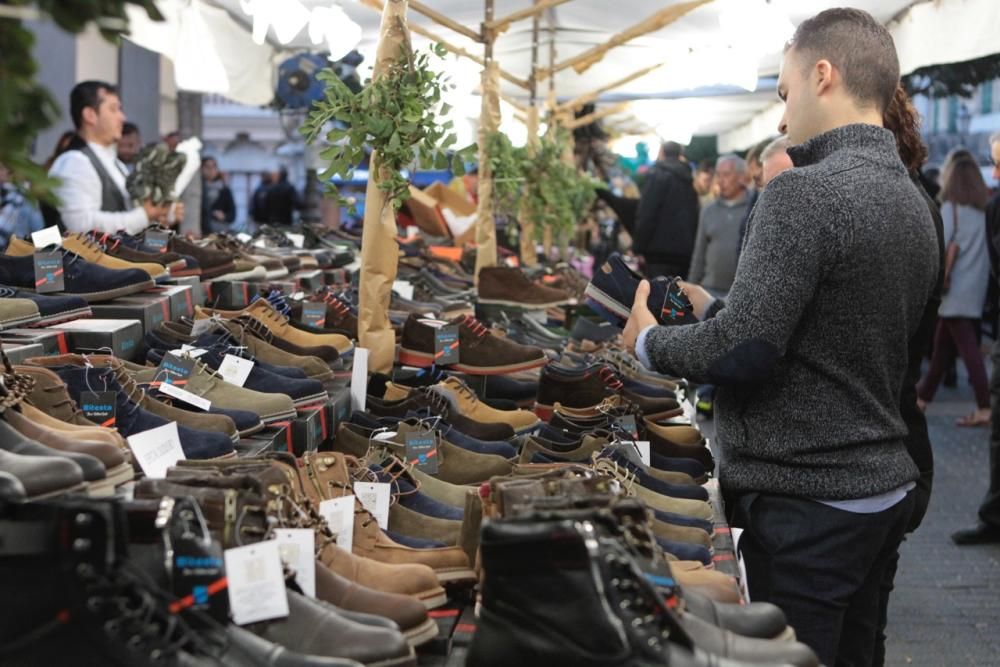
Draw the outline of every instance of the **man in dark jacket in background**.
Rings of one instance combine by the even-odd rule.
[[[695,241],[699,211],[698,196],[693,186],[693,178],[690,167],[682,158],[682,148],[677,142],[665,142],[661,148],[659,158],[646,176],[638,206],[633,248],[645,257],[645,273],[650,279],[662,275],[685,277],[688,272]]]
[[[268,223],[289,226],[293,223],[294,211],[301,208],[301,201],[295,186],[288,181],[288,173],[286,168],[282,166],[278,171],[277,180],[268,190],[267,197]]]

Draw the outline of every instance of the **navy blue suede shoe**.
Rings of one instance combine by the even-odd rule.
[[[585,289],[587,304],[609,322],[622,328],[629,317],[637,288],[643,277],[631,269],[618,253],[614,253],[594,272],[594,276]],[[689,324],[698,322],[693,312],[693,307],[678,285],[679,279],[660,277],[650,281],[651,291],[646,305],[661,325]]]
[[[42,250],[60,252],[63,256],[64,293],[82,298],[89,303],[106,301],[155,287],[155,281],[144,271],[140,269],[113,270],[86,261],[76,254],[54,246]],[[0,254],[0,283],[29,291],[35,291],[35,274],[32,256],[17,257]]]
[[[401,506],[427,516],[449,520],[461,521],[465,513],[460,509],[445,504],[420,491],[403,466],[394,463],[386,468],[375,465],[368,466],[380,482],[393,484],[393,492]]]
[[[707,566],[712,565],[712,555],[710,551],[701,545],[692,544],[672,541],[660,537],[656,537],[657,542],[663,550],[672,555],[676,556],[678,560],[693,561],[698,561]]]
[[[703,500],[707,501],[710,496],[704,487],[697,485],[672,484],[656,478],[647,473],[641,463],[637,464],[628,457],[620,448],[614,447],[604,448],[602,453],[635,476],[640,485],[658,494],[670,497]]]
[[[26,326],[33,327],[43,327],[86,317],[92,316],[92,312],[86,300],[77,296],[58,294],[41,294],[12,287],[0,286],[0,298],[15,298],[28,299],[34,302],[39,310],[40,318]]]
[[[444,543],[403,535],[386,529],[384,532],[390,539],[399,544],[408,547],[418,549],[429,549],[442,548],[450,546]]]
[[[163,328],[148,332],[144,337],[144,342],[147,351],[154,350],[160,353],[177,349],[186,344],[192,347],[216,351],[223,355],[230,354],[252,361],[261,368],[272,373],[295,379],[308,379],[308,375],[303,369],[296,367],[280,366],[261,361],[249,353],[246,348],[238,346],[233,338],[227,334],[206,333],[190,341],[183,341],[171,336]]]

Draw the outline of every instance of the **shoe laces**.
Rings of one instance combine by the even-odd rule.
[[[481,338],[490,333],[489,327],[488,327],[479,320],[472,316],[467,314],[464,314],[459,324],[471,330],[477,337]]]
[[[620,391],[624,386],[617,373],[612,367],[605,365],[600,368],[597,372],[598,377],[610,388],[615,391]]]
[[[342,317],[350,313],[350,308],[343,302],[331,293],[328,291],[322,294],[321,298],[328,306],[332,307],[337,314]]]

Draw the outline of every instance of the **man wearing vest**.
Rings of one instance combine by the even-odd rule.
[[[116,88],[110,84],[98,81],[86,81],[75,85],[70,94],[71,114],[77,133],[68,150],[57,158],[48,173],[62,181],[56,192],[62,202],[58,208],[65,231],[140,234],[150,223],[167,221],[167,207],[155,205],[148,200],[138,207],[133,207],[126,189],[126,168],[117,158],[115,144],[121,137],[125,117]]]

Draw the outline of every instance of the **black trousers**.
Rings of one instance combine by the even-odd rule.
[[[992,409],[989,450],[989,487],[986,495],[979,509],[979,518],[983,523],[1000,529],[1000,341],[996,341],[992,347],[991,356],[993,369],[989,385]]]
[[[745,529],[739,544],[747,572],[747,583],[751,600],[775,603],[784,611],[799,640],[811,647],[827,667],[867,667],[873,664],[881,607],[881,594],[886,571],[896,557],[913,507],[912,493],[894,506],[879,513],[861,514],[842,511],[811,500],[746,492],[736,497],[733,525]]]

